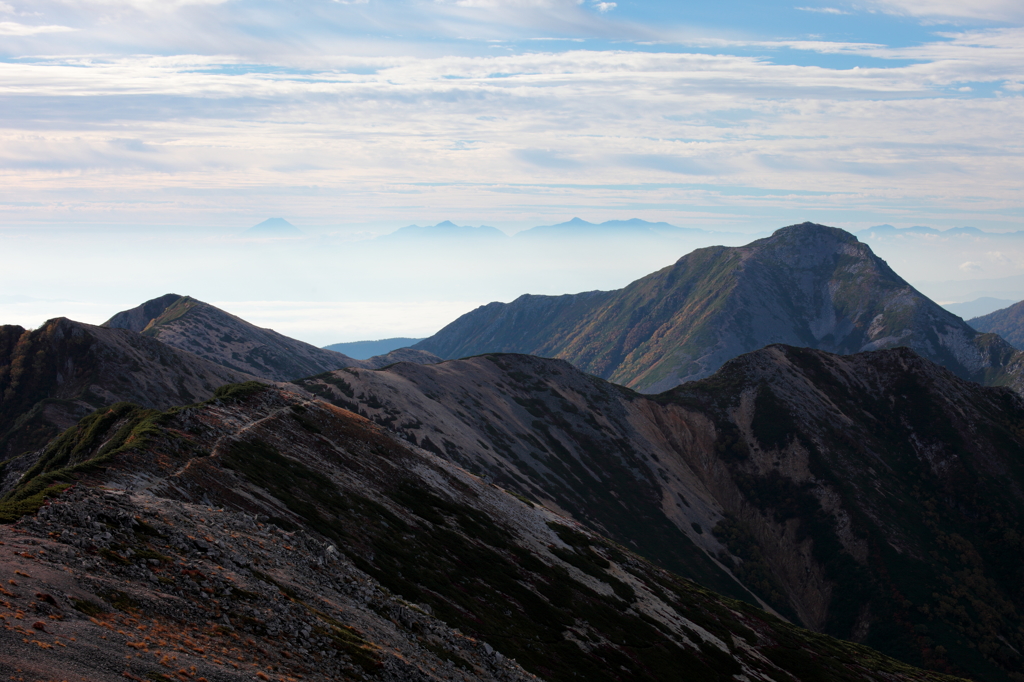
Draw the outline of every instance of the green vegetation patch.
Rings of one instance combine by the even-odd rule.
[[[92,601],[82,599],[72,598],[71,600],[73,607],[78,611],[90,617],[94,617],[106,612],[106,609]]]
[[[221,386],[216,389],[212,398],[207,403],[216,400],[231,403],[243,401],[268,389],[270,385],[257,381],[248,381],[240,383],[230,384]]]
[[[55,496],[75,481],[75,475],[98,468],[121,452],[143,446],[150,438],[158,433],[164,416],[161,412],[122,402],[97,411],[85,417],[50,443],[36,464],[25,473],[16,487],[0,500],[0,522],[11,522],[26,514],[35,512],[42,505],[44,498]]]
[[[126,593],[122,591],[111,589],[107,589],[96,593],[116,609],[125,612],[133,612],[140,609],[141,605]]]

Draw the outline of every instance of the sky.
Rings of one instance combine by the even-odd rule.
[[[0,260],[0,321],[30,326],[55,313],[97,323],[114,311],[171,290],[233,305],[266,323],[322,343],[430,333],[459,312],[498,297],[618,286],[677,259],[682,253],[639,254],[627,263],[599,253],[591,265],[560,262],[561,270],[592,273],[558,279],[538,267],[481,267],[447,258],[446,267],[467,277],[445,289],[416,286],[436,273],[426,266],[384,264],[390,286],[382,288],[365,260],[355,280],[346,245],[414,223],[488,224],[510,233],[579,216],[594,222],[635,217],[709,230],[753,234],[808,220],[856,230],[879,224],[1024,230],[1024,2],[1005,0],[768,1],[386,0],[0,0]],[[313,238],[318,250],[290,264],[231,241],[244,229],[276,215],[285,217]],[[915,275],[927,282],[1024,275],[1024,253],[1003,262],[983,254],[954,267]],[[311,310],[319,332],[293,321]]]

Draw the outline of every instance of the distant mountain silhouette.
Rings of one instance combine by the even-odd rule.
[[[410,225],[399,229],[392,233],[378,237],[375,241],[391,242],[396,241],[425,241],[457,239],[464,241],[477,242],[502,241],[508,238],[506,234],[497,228],[486,226],[474,227],[457,225],[449,221],[444,221],[435,225],[429,226]]]
[[[264,237],[268,238],[277,237],[295,237],[304,236],[303,232],[283,218],[270,218],[248,229],[241,234],[246,237]]]
[[[424,339],[421,338],[411,338],[398,337],[387,339],[337,343],[323,347],[324,349],[342,353],[356,359],[367,359],[378,355],[382,355],[398,349],[408,347]]]
[[[649,222],[641,219],[611,220],[596,224],[576,217],[569,221],[553,225],[539,226],[518,232],[514,235],[515,239],[600,237],[613,237],[617,236],[634,238],[643,237],[693,237],[710,235],[709,231],[693,228],[680,228],[664,222]]]
[[[981,297],[974,300],[960,303],[952,303],[943,305],[944,308],[955,314],[965,320],[982,316],[1007,307],[1013,304],[1014,300],[989,297]],[[979,331],[995,331],[993,330],[984,330],[973,327]]]

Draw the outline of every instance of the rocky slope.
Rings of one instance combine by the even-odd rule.
[[[275,381],[286,381],[348,366],[378,368],[401,361],[428,363],[436,362],[440,359],[428,352],[404,348],[365,360],[357,360],[332,350],[322,349],[257,326],[206,303],[187,296],[168,294],[116,315],[101,326],[112,328],[128,329],[156,339],[172,347],[184,350],[233,370]]]
[[[0,326],[0,461],[41,447],[53,437],[98,407],[126,400],[148,407],[164,409],[174,405],[206,399],[221,385],[254,378],[168,346],[154,339],[121,329],[109,329],[57,318],[32,331],[13,325]]]
[[[523,296],[509,304],[491,303],[461,317],[431,337],[413,346],[449,359],[491,352],[517,352],[565,359],[587,372],[644,392],[655,393],[688,381],[708,376],[730,358],[777,342],[846,354],[905,345],[965,378],[988,382],[1009,381],[1002,371],[1016,351],[995,335],[983,335],[912,288],[853,235],[835,228],[806,223],[777,230],[772,236],[741,247],[712,247],[699,249],[679,259],[674,265],[641,279],[620,290],[561,296]]]
[[[1024,673],[1024,594],[1021,567],[1024,472],[1018,455],[1024,451],[1024,399],[1008,389],[980,387],[904,348],[842,356],[809,349],[773,346],[733,359],[710,378],[655,396],[645,396],[586,375],[565,362],[518,355],[488,355],[431,366],[397,365],[381,372],[347,369],[297,382],[311,392],[372,418],[411,441],[548,507],[561,510],[655,562],[719,591],[750,599],[751,593],[782,615],[814,629],[868,644],[908,662],[988,680],[1009,680]]]
[[[158,413],[123,404],[93,414],[51,444],[28,476],[4,498],[3,510],[30,513],[13,527],[0,530],[0,564],[11,577],[0,594],[0,666],[32,680],[80,675],[89,679],[527,680],[667,680],[683,675],[691,680],[943,680],[943,675],[917,670],[859,646],[793,627],[741,602],[723,599],[672,575],[546,509],[532,506],[334,406],[256,384],[234,386],[205,404]]]
[[[1024,350],[1024,300],[1005,308],[1001,309],[991,313],[968,320],[968,324],[980,332],[994,333],[999,335],[1019,350]]]

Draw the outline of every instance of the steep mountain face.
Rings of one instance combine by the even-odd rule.
[[[548,510],[530,505],[346,411],[267,386],[243,383],[205,404],[158,413],[123,404],[93,414],[55,441],[0,508],[30,513],[13,528],[0,531],[4,543],[20,551],[0,554],[4,569],[17,569],[0,602],[7,637],[0,656],[3,667],[44,679],[73,672],[92,679],[179,679],[446,680],[575,680],[608,681],[685,679],[712,682],[730,680],[952,680],[940,674],[917,670],[868,649],[793,627],[746,604],[717,597]]]
[[[711,377],[650,398],[588,376],[562,361],[515,355],[489,355],[430,366],[397,365],[376,373],[351,368],[297,382],[313,393],[365,415],[427,449],[552,508],[559,509],[661,565],[724,593],[753,595],[781,615],[815,629],[868,644],[910,663],[991,680],[1009,680],[1024,673],[1024,594],[1021,570],[1024,473],[1024,399],[1007,388],[986,388],[966,380],[904,348],[841,356],[810,349],[774,346],[733,359]]]
[[[1018,349],[1024,349],[1024,300],[1006,308],[981,316],[970,319],[967,323],[978,331],[997,334]]]
[[[103,324],[104,327],[129,329],[234,370],[274,381],[285,381],[348,366],[375,368],[398,362],[436,362],[440,359],[428,352],[403,349],[365,360],[357,360],[337,352],[320,348],[282,335],[269,329],[260,328],[215,307],[187,296],[169,294],[130,310],[119,313]]]
[[[757,603],[755,599],[715,557],[724,547],[711,535],[695,528],[712,529],[723,517],[722,508],[689,467],[658,457],[668,448],[663,435],[652,430],[645,401],[637,401],[633,392],[584,374],[565,362],[520,355],[489,355],[429,366],[400,364],[382,371],[366,371],[350,368],[294,382],[335,405],[350,409],[396,431],[411,442],[506,487],[510,487],[547,506],[573,515],[612,539],[717,592]],[[714,447],[715,435],[711,422],[695,414],[682,445],[693,460]]]
[[[106,329],[58,317],[31,331],[12,325],[0,326],[0,461],[43,446],[53,437],[99,407],[126,400],[148,407],[164,409],[174,405],[207,399],[218,386],[254,378],[165,345],[154,339],[121,329]],[[5,471],[10,474],[15,468],[10,464]]]
[[[708,376],[729,359],[776,342],[842,353],[906,346],[968,379],[997,381],[1015,350],[997,338],[986,337],[912,288],[853,236],[839,229],[806,223],[781,229],[771,236],[742,247],[711,247],[694,251],[670,266],[616,291],[560,296],[524,296],[509,304],[493,303],[466,314],[415,347],[448,359],[490,352],[517,352],[565,359],[585,371],[646,393],[655,393],[688,381]]]

